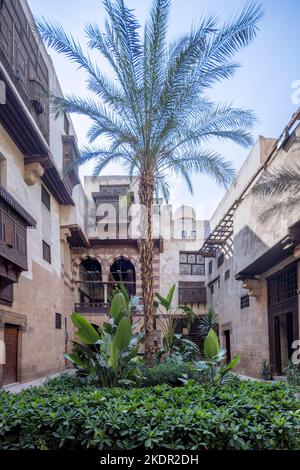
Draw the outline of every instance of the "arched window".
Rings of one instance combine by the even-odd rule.
[[[135,269],[133,265],[130,261],[125,258],[121,257],[121,258],[115,261],[112,265],[110,271],[110,279],[111,287],[110,291],[118,284],[122,283],[126,288],[129,295],[136,295],[136,276]]]
[[[80,277],[79,288],[80,304],[99,304],[104,302],[104,293],[102,281],[102,271],[100,263],[96,260],[88,258],[81,263],[80,268]]]

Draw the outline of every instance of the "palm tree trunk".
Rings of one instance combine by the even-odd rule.
[[[144,310],[145,342],[145,360],[148,365],[154,364],[156,350],[155,350],[153,326],[153,303],[154,299],[153,282],[153,260],[154,244],[152,236],[152,208],[154,189],[154,181],[153,172],[150,170],[143,170],[140,175],[139,190],[139,194],[140,204],[143,205],[141,216],[141,228],[142,234],[140,242],[141,278],[142,278],[142,294]]]

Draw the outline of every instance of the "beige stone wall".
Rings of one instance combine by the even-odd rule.
[[[223,332],[225,330],[230,330],[231,344],[231,353],[232,357],[238,354],[242,357],[237,372],[259,378],[261,363],[263,359],[269,360],[268,326],[267,309],[267,299],[266,284],[263,280],[261,294],[258,298],[250,297],[250,304],[248,308],[241,309],[240,302],[241,297],[249,292],[242,287],[242,282],[235,280],[235,262],[232,256],[226,255],[224,264],[218,270],[216,266],[218,261],[214,260],[215,269],[213,274],[221,277],[214,283],[214,294],[208,287],[208,306],[212,307],[218,315],[220,330],[220,342],[222,347],[225,348],[225,338]],[[225,272],[230,269],[230,278],[225,281]]]
[[[32,281],[21,275],[19,282],[14,287],[14,301],[12,307],[0,307],[1,321],[9,323],[20,324],[19,339],[18,372],[18,381],[24,382],[63,370],[65,366],[65,358],[64,360],[66,333],[69,335],[68,348],[70,348],[70,342],[73,332],[70,316],[73,310],[73,293],[62,281],[61,277],[53,274],[36,263],[32,264]],[[55,313],[60,313],[62,317],[62,329],[55,329]],[[0,335],[4,336],[4,330],[0,330]],[[65,319],[67,319],[67,329],[65,329]]]
[[[257,199],[250,195],[249,190],[242,200],[234,214],[234,234],[223,249],[225,260],[223,266],[217,267],[217,258],[212,260],[213,269],[211,274],[207,276],[208,292],[208,305],[214,309],[219,316],[221,344],[225,346],[224,330],[231,330],[231,355],[240,354],[241,360],[238,371],[244,374],[256,377],[260,376],[261,363],[264,359],[269,360],[268,310],[267,301],[267,277],[283,268],[296,260],[295,256],[291,256],[258,277],[258,291],[243,288],[243,282],[235,280],[235,275],[254,261],[286,236],[289,226],[299,220],[299,207],[293,207],[276,214],[265,223],[261,223],[258,219],[259,213],[275,200]],[[220,204],[212,220],[212,226],[216,225],[218,221],[225,213],[234,200],[246,185],[250,178],[265,160],[272,141],[260,139],[243,166],[234,185],[229,190],[224,199]],[[277,167],[281,165],[295,165],[300,163],[300,125],[290,137],[288,144],[274,155],[270,167]],[[240,309],[240,297],[246,294],[250,294],[250,304],[248,308]],[[230,270],[230,278],[225,281],[225,274],[226,270]],[[213,283],[215,292],[212,295],[210,287]],[[251,174],[246,174],[245,169]]]

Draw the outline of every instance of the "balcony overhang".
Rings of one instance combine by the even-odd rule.
[[[17,90],[11,82],[3,69],[0,60],[0,80],[4,80],[6,91],[6,104],[0,104],[0,122],[10,137],[14,142],[24,157],[24,162],[25,166],[34,162],[40,162],[45,171],[42,180],[58,203],[64,205],[75,205],[72,196],[72,185],[69,184],[68,179],[64,180],[57,169],[48,145],[32,116],[19,95]]]
[[[67,230],[68,235],[66,236],[67,242],[68,242],[71,249],[82,248],[90,248],[90,244],[83,231],[79,225],[75,224],[73,225],[66,225],[59,227],[63,230]]]
[[[37,125],[27,109],[17,91],[6,75],[0,64],[0,78],[5,84],[6,100],[5,104],[0,104],[0,122],[22,153],[26,155],[43,154],[48,152],[48,146],[46,141],[39,130]]]
[[[269,249],[252,263],[239,272],[235,276],[237,280],[254,279],[258,276],[262,274],[286,259],[292,255],[293,255],[296,246],[300,244],[300,221],[287,228],[289,229],[287,235]]]
[[[138,239],[132,239],[128,238],[120,239],[122,238],[111,239],[89,238],[89,242],[91,246],[92,247],[101,246],[105,245],[107,247],[111,246],[112,247],[116,247],[120,248],[125,247],[134,247],[139,253],[140,247],[140,240]],[[164,248],[164,244],[163,239],[153,239],[154,247],[155,248],[161,253],[163,252]]]

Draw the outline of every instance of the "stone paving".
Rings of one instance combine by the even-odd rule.
[[[66,373],[72,373],[72,371],[64,371],[55,374],[49,375],[46,376],[30,382],[25,383],[21,383],[11,384],[3,387],[3,389],[12,393],[18,393],[22,392],[22,391],[32,387],[37,387],[42,385],[49,379],[54,378]]]

